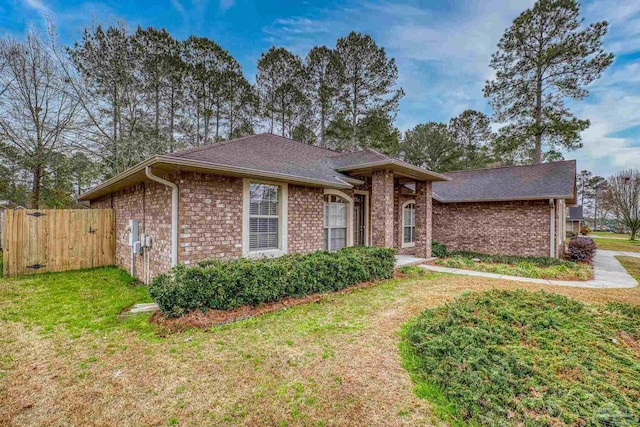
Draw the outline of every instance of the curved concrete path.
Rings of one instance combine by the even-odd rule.
[[[608,250],[597,250],[595,255],[593,264],[594,272],[594,279],[587,281],[570,281],[539,279],[505,275],[469,270],[452,268],[433,265],[421,265],[421,267],[432,271],[463,275],[500,279],[531,283],[590,288],[631,288],[637,286],[638,282],[629,274],[619,261],[615,259],[615,256],[628,256],[640,258],[640,253],[612,251]]]

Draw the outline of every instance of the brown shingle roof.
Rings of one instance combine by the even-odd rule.
[[[201,161],[209,163],[256,170],[266,172],[278,173],[330,182],[343,183],[347,176],[334,170],[329,158],[339,153],[333,151],[272,134],[264,133],[189,149],[169,154],[165,157],[174,157]]]
[[[433,182],[433,198],[446,203],[457,202],[490,201],[529,200],[555,198],[564,199],[573,199],[575,195],[575,188],[576,164],[575,160],[570,160],[543,164],[460,171],[445,173],[452,181]]]

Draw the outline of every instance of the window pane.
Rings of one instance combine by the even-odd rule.
[[[330,227],[346,227],[347,217],[347,205],[343,203],[330,203],[328,211],[329,212],[328,225]]]
[[[271,215],[273,216],[278,215],[278,186],[273,185],[259,184],[252,183],[250,186],[250,215]]]
[[[278,218],[250,218],[250,250],[259,249],[276,249],[279,247],[278,242]]]
[[[330,249],[334,251],[344,248],[346,245],[346,228],[336,228],[331,230],[330,242],[331,244]]]

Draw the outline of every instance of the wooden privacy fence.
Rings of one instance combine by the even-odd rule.
[[[4,211],[3,274],[10,276],[16,275],[69,270],[102,266],[114,264],[115,252],[114,219],[113,209],[87,209],[33,210],[22,209]]]

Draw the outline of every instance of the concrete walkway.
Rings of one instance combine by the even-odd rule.
[[[640,257],[640,253],[624,252],[604,250],[597,250],[594,259],[594,279],[587,281],[570,281],[539,279],[505,275],[469,270],[451,268],[433,265],[422,265],[422,267],[432,271],[463,275],[509,280],[530,283],[590,288],[631,288],[637,286],[638,282],[629,274],[614,256],[625,256]]]
[[[428,259],[415,257],[410,255],[395,255],[395,268],[406,266],[423,264],[424,263],[436,259],[432,258]]]

